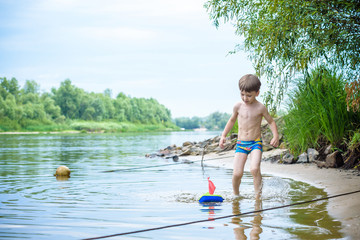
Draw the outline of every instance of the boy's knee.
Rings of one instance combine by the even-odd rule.
[[[243,172],[239,172],[235,171],[233,173],[233,177],[237,179],[241,179],[243,175]]]
[[[256,175],[260,174],[260,168],[258,167],[253,167],[255,168],[251,168],[250,171],[253,177],[254,176],[258,176]]]

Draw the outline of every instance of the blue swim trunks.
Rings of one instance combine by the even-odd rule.
[[[258,149],[262,151],[262,140],[263,139],[259,138],[253,141],[244,141],[238,140],[236,145],[236,149],[235,153],[243,153],[248,154],[252,151],[256,149]]]

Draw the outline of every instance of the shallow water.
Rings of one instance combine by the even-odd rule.
[[[144,155],[173,144],[179,145],[186,140],[199,141],[215,136],[219,132],[175,132],[173,133],[116,134],[12,135],[0,135],[0,239],[79,239],[97,237],[200,220],[212,219],[223,216],[233,215],[326,196],[324,191],[303,183],[271,176],[264,176],[263,196],[261,201],[254,201],[252,178],[249,174],[245,174],[241,186],[241,198],[233,200],[231,189],[231,171],[217,168],[202,168],[198,163],[173,165],[172,161],[159,158],[145,158]],[[329,216],[326,210],[327,201],[316,202],[316,203],[211,221],[118,237],[112,237],[107,239],[263,239],[341,239],[340,224]],[[198,204],[198,198],[207,191],[207,177],[211,177],[217,188],[215,193],[220,194],[226,199],[223,203],[211,206]],[[70,179],[56,179],[53,175],[59,165],[67,165],[72,171]],[[165,165],[157,168],[146,168],[155,165]],[[118,170],[113,172],[104,172],[110,170]]]

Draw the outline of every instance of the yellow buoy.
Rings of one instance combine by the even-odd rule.
[[[62,166],[58,167],[54,175],[55,176],[61,176],[70,177],[70,173],[71,173],[70,169],[66,166]]]

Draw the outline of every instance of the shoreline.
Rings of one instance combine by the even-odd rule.
[[[0,132],[0,135],[22,135],[39,134],[60,134],[65,133],[65,134],[69,133],[70,134],[74,134],[81,133],[80,131],[76,130],[71,130],[67,131],[43,131],[45,132],[37,131],[21,132]]]
[[[330,196],[358,190],[360,190],[360,175],[350,170],[344,170],[332,168],[319,168],[314,164],[280,164],[262,161],[261,164],[261,172],[263,173],[285,178],[290,178],[297,181],[302,181],[322,189]],[[346,239],[360,239],[360,193],[357,193],[349,195],[332,198],[328,200],[327,210],[330,216],[342,223],[342,232]],[[213,161],[204,162],[204,165],[212,167],[217,167],[227,169],[232,169],[232,166],[234,151],[229,151],[218,154],[212,153],[204,155],[204,160],[215,158],[220,158]],[[280,149],[275,150],[262,153],[264,158],[284,150]],[[245,171],[249,171],[249,159],[245,165]],[[196,160],[200,160],[202,156],[195,156]]]

